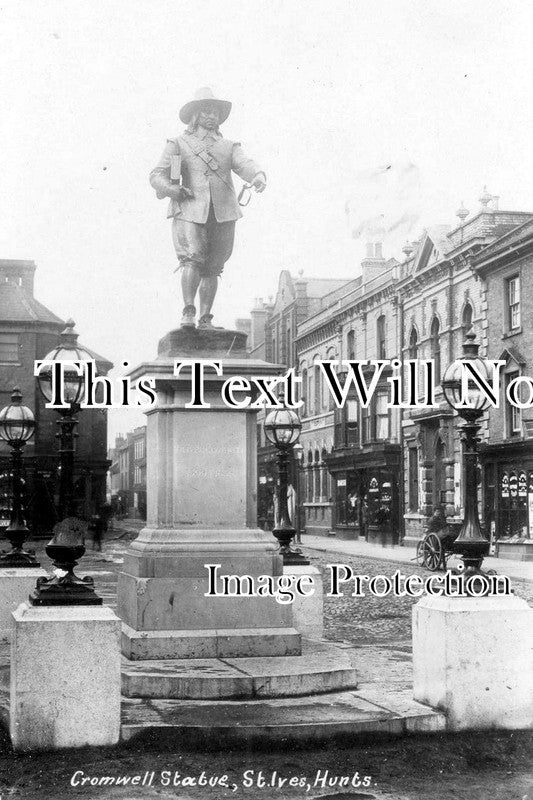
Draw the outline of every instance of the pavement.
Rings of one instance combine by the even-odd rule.
[[[416,548],[405,546],[384,546],[367,542],[363,540],[354,540],[340,539],[333,536],[315,536],[303,534],[301,545],[314,551],[341,553],[351,557],[361,556],[362,557],[397,563],[416,565]],[[494,570],[500,575],[505,575],[512,579],[522,580],[533,583],[533,563],[493,557],[485,557],[483,564],[483,570]]]

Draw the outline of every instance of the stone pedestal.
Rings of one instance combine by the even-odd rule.
[[[533,727],[533,611],[525,601],[514,597],[495,596],[478,598],[425,597],[413,607],[413,647],[414,699],[446,713],[448,730],[496,728],[519,729]]]
[[[291,608],[268,597],[230,596],[209,596],[208,565],[218,564],[220,574],[243,576],[281,576],[283,567],[273,535],[256,528],[256,410],[227,408],[220,395],[221,385],[232,375],[245,377],[274,375],[279,369],[268,363],[247,358],[244,333],[223,330],[201,331],[181,328],[161,339],[157,360],[140,365],[131,375],[132,379],[154,377],[159,402],[147,415],[147,525],[128,551],[118,583],[118,612],[123,621],[123,652],[131,659],[188,658],[288,655],[300,654],[300,636],[293,626]],[[217,376],[212,368],[205,371],[204,395],[211,408],[185,408],[191,399],[191,368],[174,376],[174,363],[200,359],[221,361],[223,376]]]
[[[10,732],[15,751],[50,750],[64,748],[115,744],[119,740],[120,724],[120,621],[110,608],[95,606],[76,606],[39,607],[23,604],[13,613],[14,627],[11,645]]]
[[[316,567],[305,565],[286,565],[283,571],[283,575],[291,575],[297,577],[308,576],[313,580],[314,593],[308,596],[296,596],[292,604],[293,623],[296,629],[305,637],[311,639],[322,639],[324,634],[323,611],[323,581],[321,571]]]
[[[38,567],[33,568],[0,568],[0,641],[9,641],[12,631],[12,614],[20,604],[28,600],[29,594],[35,589],[37,577],[47,577],[46,571]]]

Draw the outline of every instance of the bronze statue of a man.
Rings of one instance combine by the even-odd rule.
[[[182,272],[181,282],[184,304],[182,326],[195,326],[195,297],[199,295],[199,328],[210,328],[212,319],[211,310],[217,289],[218,279],[233,250],[235,221],[242,216],[232,181],[232,171],[261,193],[266,186],[266,176],[253,161],[245,156],[240,144],[224,139],[218,128],[229,116],[231,103],[216,98],[211,90],[207,87],[197,91],[195,99],[181,107],[180,120],[188,126],[182,135],[168,140],[160,160],[150,174],[150,181],[159,199],[169,196],[170,202],[167,216],[172,218],[173,242]]]

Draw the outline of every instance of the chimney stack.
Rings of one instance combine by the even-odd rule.
[[[386,260],[383,255],[383,243],[379,241],[377,242],[370,242],[366,244],[367,253],[366,257],[361,262],[363,282],[365,284],[372,280],[376,276],[382,272],[386,267]]]
[[[36,268],[35,262],[30,260],[4,259],[0,259],[0,284],[8,281],[20,286],[32,299],[34,295],[34,275]]]

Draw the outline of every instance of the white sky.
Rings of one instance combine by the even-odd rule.
[[[256,297],[273,295],[281,268],[315,277],[349,277],[357,273],[362,244],[351,240],[344,207],[351,196],[366,214],[357,179],[358,173],[384,164],[414,162],[420,173],[421,197],[410,198],[421,212],[420,225],[456,221],[454,213],[462,200],[474,212],[484,184],[501,198],[501,207],[533,211],[532,74],[531,38],[533,6],[528,0],[441,0],[177,0],[36,1],[2,2],[0,9],[0,258],[31,258],[37,262],[36,296],[62,318],[75,317],[81,340],[117,364],[126,358],[131,364],[154,357],[158,338],[180,322],[181,304],[165,201],[157,201],[147,178],[168,137],[183,130],[177,112],[199,86],[212,85],[220,98],[233,100],[233,110],[222,131],[227,138],[238,140],[267,173],[268,191],[252,200],[237,228],[236,247],[215,301],[215,322],[231,327],[236,316],[247,315]],[[141,420],[132,411],[110,419],[112,433],[131,428]]]

